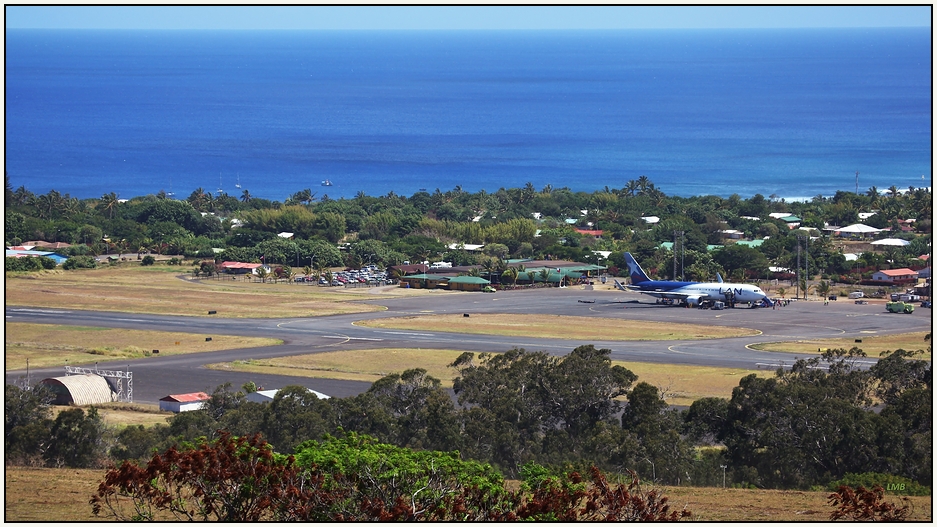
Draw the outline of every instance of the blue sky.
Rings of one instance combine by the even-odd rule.
[[[322,29],[326,30],[497,29],[612,29],[655,28],[775,28],[798,27],[892,27],[908,26],[931,27],[931,6],[851,6],[523,6],[195,6],[5,6],[6,28],[195,29]]]

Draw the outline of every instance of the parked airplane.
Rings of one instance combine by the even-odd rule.
[[[762,303],[769,306],[773,303],[760,288],[754,285],[737,283],[724,283],[719,276],[719,282],[691,282],[650,280],[646,274],[630,253],[626,252],[625,259],[628,266],[632,285],[625,286],[616,280],[614,285],[623,291],[628,290],[638,292],[659,298],[676,300],[694,306],[705,300],[749,303]]]

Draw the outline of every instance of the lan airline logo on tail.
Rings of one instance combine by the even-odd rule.
[[[750,284],[734,283],[723,283],[720,276],[720,282],[687,282],[650,280],[646,274],[630,253],[625,252],[625,259],[628,266],[632,285],[624,286],[615,280],[617,287],[638,292],[659,298],[678,300],[693,306],[698,305],[702,300],[725,301],[734,301],[738,303],[763,303],[770,306],[772,302],[759,287]]]

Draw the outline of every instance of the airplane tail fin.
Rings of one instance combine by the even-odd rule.
[[[626,263],[629,269],[629,273],[632,285],[651,280],[649,278],[631,254],[630,252],[626,252],[625,257]]]
[[[717,272],[716,275],[718,284],[719,283],[724,283],[720,273]]]
[[[622,291],[628,291],[628,289],[616,279],[615,281],[614,279],[614,283],[616,287],[616,288]]]

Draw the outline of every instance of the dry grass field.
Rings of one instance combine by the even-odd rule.
[[[355,322],[360,326],[381,328],[513,336],[563,338],[575,340],[676,340],[725,338],[760,334],[755,330],[743,328],[643,321],[639,324],[627,320],[611,319],[602,319],[600,323],[594,318],[586,317],[532,314],[512,314],[508,316],[500,314],[475,314],[468,317],[457,314],[384,318]]]
[[[230,277],[193,279],[188,266],[162,266],[142,267],[135,265],[71,271],[56,270],[37,273],[6,273],[5,304],[54,308],[197,316],[207,316],[208,310],[216,310],[219,317],[246,318],[299,317],[377,311],[383,308],[349,301],[369,297],[371,290],[364,288],[321,287],[309,284],[249,282],[241,278],[235,280]],[[387,287],[382,293],[391,295],[404,293]]]
[[[457,371],[449,366],[463,351],[454,350],[405,348],[407,349],[371,349],[328,352],[268,359],[215,364],[210,366],[215,369],[226,369],[266,374],[276,374],[373,382],[388,374],[401,373],[407,369],[419,367],[427,370],[428,374],[440,380],[443,387],[451,388]],[[658,387],[665,395],[669,404],[688,405],[702,397],[729,397],[741,378],[753,373],[765,377],[773,375],[773,371],[763,370],[754,371],[750,370],[699,366],[679,366],[649,363],[612,361],[616,365],[621,365],[631,370],[643,381]]]
[[[834,349],[841,348],[850,349],[855,346],[861,349],[870,357],[879,357],[882,352],[903,349],[907,351],[918,350],[925,350],[925,354],[919,357],[925,360],[930,360],[931,352],[926,350],[931,347],[931,342],[924,339],[928,332],[915,332],[891,335],[881,335],[862,337],[862,343],[857,343],[853,338],[805,340],[797,341],[762,343],[750,346],[757,350],[796,353],[818,354],[820,349]]]
[[[696,487],[664,487],[662,492],[669,497],[672,507],[678,509],[685,507],[693,513],[690,521],[758,521],[789,522],[798,521],[821,522],[828,521],[831,508],[827,503],[828,492],[731,489]],[[88,501],[103,477],[105,471],[96,469],[41,469],[6,467],[5,482],[5,522],[101,521],[108,518],[92,516]],[[913,507],[912,521],[931,522],[931,497],[910,497]],[[897,497],[888,496],[888,501],[898,502]]]
[[[79,365],[133,358],[152,356],[152,350],[159,350],[159,356],[277,345],[283,342],[277,339],[230,336],[213,336],[211,341],[206,342],[204,336],[186,333],[40,324],[9,323],[5,323],[5,367],[7,371],[25,369],[28,358],[30,367],[37,368],[64,365]]]

